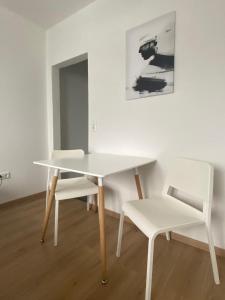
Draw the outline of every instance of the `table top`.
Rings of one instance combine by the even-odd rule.
[[[82,158],[70,158],[53,160],[49,160],[35,161],[34,164],[61,170],[98,177],[104,177],[113,174],[128,170],[135,168],[154,162],[155,160],[150,158],[142,157],[136,157],[123,155],[119,155],[98,153],[91,154],[87,154]]]

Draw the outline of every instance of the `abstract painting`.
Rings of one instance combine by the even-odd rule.
[[[175,31],[176,13],[172,12],[128,31],[126,35],[126,52],[127,56],[126,71],[126,96],[127,100],[137,99],[147,97],[171,93],[174,91],[174,67],[175,45]]]

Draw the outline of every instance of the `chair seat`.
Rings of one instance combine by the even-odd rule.
[[[162,197],[155,197],[151,199],[136,200],[132,201],[125,202],[123,206],[123,210],[127,216],[131,219],[144,234],[149,237],[154,236],[160,233],[170,231],[176,228],[185,226],[187,225],[204,223],[199,214],[197,210],[179,201],[172,201]]]
[[[64,200],[68,199],[75,198],[92,195],[98,193],[98,186],[89,180],[85,177],[77,177],[79,178],[62,179],[58,180],[55,195],[55,199],[58,200]]]

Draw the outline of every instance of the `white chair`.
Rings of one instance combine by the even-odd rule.
[[[151,300],[151,295],[152,276],[153,262],[154,240],[159,233],[166,233],[167,239],[169,239],[169,232],[175,229],[204,224],[207,234],[214,278],[216,284],[220,284],[218,269],[212,235],[211,228],[211,211],[213,192],[213,168],[209,163],[187,159],[176,159],[173,167],[169,173],[161,197],[157,197],[152,199],[148,199],[126,202],[123,207],[120,219],[117,250],[116,256],[120,258],[122,235],[124,219],[124,214],[126,214],[149,239],[148,246],[148,257],[147,266],[146,287],[145,300]],[[198,210],[190,205],[179,200],[172,195],[174,189],[201,201],[202,203],[202,210]]]
[[[88,196],[87,207],[89,207],[89,202],[92,195],[96,195],[98,192],[98,186],[90,180],[85,176],[73,178],[63,179],[58,179],[55,195],[55,215],[54,238],[54,246],[58,246],[58,224],[59,206],[59,202],[64,200]],[[71,158],[78,159],[84,156],[84,150],[53,150],[51,159],[58,159]],[[49,168],[48,172],[47,187],[47,191],[49,191],[50,185],[50,177],[51,169]],[[47,206],[47,195],[46,197],[46,208]],[[65,173],[63,170],[61,173]]]

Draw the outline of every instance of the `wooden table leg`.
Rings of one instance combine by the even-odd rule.
[[[46,195],[46,199],[45,212],[46,213],[48,206],[48,201],[50,193],[50,189],[51,188],[47,187]]]
[[[92,209],[96,214],[98,211],[98,198],[97,200],[98,195],[96,193],[94,196],[93,194],[93,200]],[[98,178],[94,177],[93,180],[94,183],[97,184],[98,184]]]
[[[103,180],[102,178],[98,178],[98,182],[99,194],[98,193],[99,199],[99,207],[98,211],[99,215],[99,219],[100,239],[100,250],[102,269],[102,284],[107,284],[107,263],[106,246],[105,227],[105,213],[104,194]]]
[[[139,199],[143,199],[143,195],[141,186],[140,177],[138,172],[138,168],[136,168],[135,171],[135,181],[137,189]]]
[[[54,198],[56,186],[57,185],[58,177],[59,170],[55,170],[54,176],[52,178],[51,186],[50,191],[48,195],[47,206],[45,214],[42,228],[42,232],[41,243],[44,243],[46,232],[49,221],[49,219],[51,211]]]

